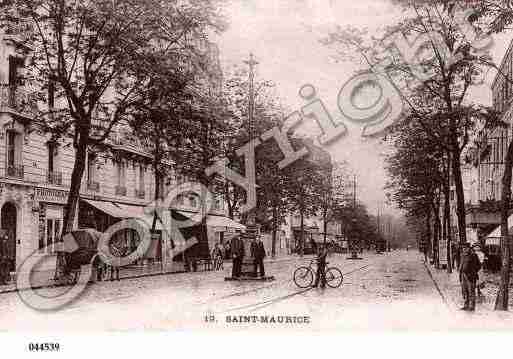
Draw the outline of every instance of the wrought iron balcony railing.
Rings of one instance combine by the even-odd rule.
[[[2,84],[0,87],[0,107],[4,109],[9,109],[23,115],[33,117],[37,112],[37,101],[35,97],[34,92],[29,91],[21,86],[15,86],[6,84]]]
[[[115,194],[118,196],[126,196],[127,192],[127,188],[124,186],[116,186],[115,189]]]
[[[57,185],[62,185],[62,178],[63,180],[62,172],[58,171],[47,171],[47,173],[46,177],[47,183]]]
[[[6,176],[9,177],[24,179],[24,166],[22,165],[8,165],[6,169]]]

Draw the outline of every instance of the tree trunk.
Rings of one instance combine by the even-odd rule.
[[[454,149],[452,155],[453,155],[451,163],[452,163],[453,176],[454,180],[457,206],[456,207],[458,224],[459,242],[462,243],[466,243],[466,229],[465,206],[465,202],[463,185],[461,172],[460,155],[460,151],[457,143],[453,145],[457,149]]]
[[[276,254],[276,245],[277,229],[278,218],[277,220],[278,213],[277,205],[273,205],[273,210],[272,229],[272,245],[271,252],[272,258],[275,258]]]
[[[325,246],[326,245],[327,239],[327,210],[325,207],[323,215],[323,228],[324,236],[323,240]]]
[[[426,231],[425,235],[426,237],[426,241],[424,249],[425,262],[427,263],[428,261],[427,255],[430,251],[431,245],[431,210],[427,210],[426,221]]]
[[[446,169],[445,167],[446,177],[443,184],[444,186],[444,218],[445,238],[447,241],[446,256],[447,254],[447,272],[452,274],[451,242],[452,243],[451,225],[450,210],[450,155],[448,155],[446,161]]]
[[[438,251],[439,241],[441,230],[440,226],[439,209],[439,200],[438,198],[434,204],[433,202],[433,219],[434,219],[433,238],[432,255],[433,263],[437,268],[439,263],[438,258]]]
[[[301,208],[300,213],[300,256],[302,257],[304,254],[304,212]]]
[[[87,134],[80,134],[76,148],[74,166],[72,171],[70,188],[64,212],[62,236],[72,231],[74,226],[77,209],[80,196],[80,190],[84,173],[87,154],[88,135]],[[60,278],[65,269],[64,253],[59,252],[57,257],[56,274],[56,278]]]
[[[504,172],[502,180],[501,209],[501,251],[502,261],[501,274],[499,288],[495,304],[495,310],[508,310],[509,296],[510,266],[511,241],[510,239],[508,226],[509,208],[511,200],[511,186],[513,162],[513,141],[509,143],[508,150],[506,155]]]
[[[208,240],[208,236],[207,217],[208,217],[207,204],[205,200],[207,194],[204,192],[210,187],[210,182],[206,176],[201,176],[201,183],[203,186],[200,203],[200,209],[202,216],[200,227],[198,242],[198,248],[196,253],[201,257],[209,257],[210,251]]]
[[[74,166],[72,171],[70,188],[65,209],[63,224],[63,234],[69,233],[73,230],[79,198],[83,175],[85,170],[85,166],[87,153],[87,143],[88,141],[87,136],[80,136],[76,149]]]
[[[163,179],[161,178],[161,174],[159,170],[160,166],[160,151],[159,138],[155,138],[155,151],[153,164],[154,176],[154,183],[155,187],[154,198],[156,204],[158,200],[161,196],[163,200],[163,194],[160,193],[161,184],[160,184]],[[155,209],[152,224],[152,231],[155,231],[158,213]]]

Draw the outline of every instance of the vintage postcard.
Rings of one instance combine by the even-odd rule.
[[[204,331],[287,332],[499,330],[513,328],[510,293],[512,227],[513,111],[513,8],[508,0],[387,0],[13,0],[0,2],[0,329],[5,332]],[[25,352],[60,352],[60,341],[27,341]]]

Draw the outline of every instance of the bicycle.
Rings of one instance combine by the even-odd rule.
[[[294,271],[293,278],[295,284],[300,288],[307,288],[312,286],[314,282],[315,276],[316,276],[312,266],[317,260],[311,260],[308,266],[303,266],[299,267]],[[326,283],[329,287],[334,288],[338,288],[342,284],[343,280],[343,274],[338,268],[334,267],[330,267],[326,269]],[[325,264],[329,264],[328,262]]]

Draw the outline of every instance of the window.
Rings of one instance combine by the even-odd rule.
[[[95,182],[96,178],[96,155],[90,152],[88,156],[88,160],[87,165],[88,163],[87,172],[87,179],[89,184],[91,184]]]
[[[62,175],[58,170],[57,172],[58,165],[57,161],[58,147],[57,143],[53,142],[48,142],[48,159],[47,178],[47,182],[51,184],[55,184],[62,185]]]
[[[189,206],[193,208],[196,208],[197,206],[197,200],[196,196],[192,196],[192,194],[189,198]]]
[[[221,198],[215,198],[213,207],[215,211],[216,210],[221,210],[222,208],[222,202]]]
[[[39,242],[39,249],[47,248],[48,253],[51,253],[52,251],[51,245],[60,241],[62,241],[61,235],[62,223],[62,211],[56,210],[48,209],[45,226],[46,226],[45,235],[44,240]]]
[[[57,143],[53,142],[49,142],[48,145],[48,171],[51,173],[56,171],[58,166],[57,163],[58,146]]]
[[[14,131],[7,131],[6,136],[7,137],[6,142],[6,158],[7,176],[21,178],[23,178],[24,172],[23,174],[22,157],[22,136],[18,133]]]
[[[7,165],[10,167],[15,166],[16,162],[15,157],[16,159],[16,139],[17,135],[16,132],[12,131],[8,131],[7,134]]]
[[[125,187],[126,181],[126,167],[124,161],[121,160],[117,162],[117,185],[120,187]]]
[[[144,192],[145,187],[145,183],[144,179],[145,175],[145,170],[144,166],[141,165],[139,168],[139,190],[142,192]]]

